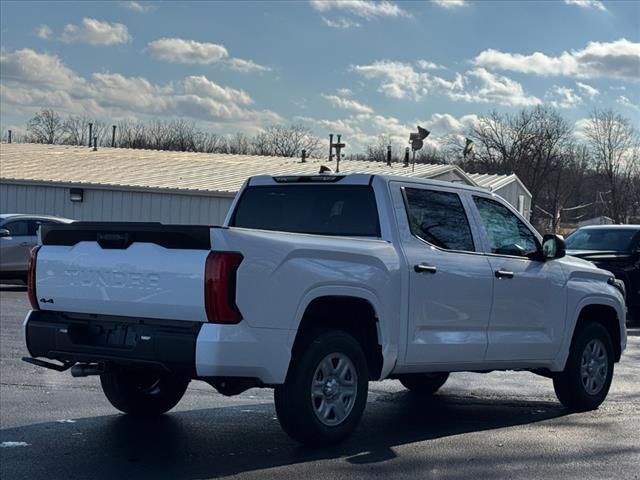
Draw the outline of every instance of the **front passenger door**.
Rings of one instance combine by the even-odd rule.
[[[521,219],[505,205],[489,197],[474,195],[473,199],[485,234],[487,255],[493,271],[493,303],[488,332],[488,345],[485,361],[548,360],[554,358],[559,349],[565,326],[566,302],[565,276],[559,263],[553,260],[545,261],[539,253],[541,248],[537,237]]]
[[[6,229],[10,232],[9,236],[0,238],[1,266],[1,270],[5,272],[26,272],[28,261],[29,251],[33,243],[29,234],[29,221],[25,220],[16,220],[5,223],[2,228]]]

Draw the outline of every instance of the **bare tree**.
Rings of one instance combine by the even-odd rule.
[[[197,130],[194,123],[182,119],[178,119],[171,122],[169,126],[172,136],[172,141],[171,150],[186,151],[195,151],[195,138]]]
[[[581,194],[581,190],[584,184],[585,176],[588,171],[590,157],[586,145],[570,145],[562,156],[560,166],[550,174],[546,186],[542,191],[538,199],[537,210],[548,217],[550,230],[558,233],[562,220],[568,217],[579,218],[588,212],[587,208],[593,204],[592,199]]]
[[[70,115],[64,120],[63,129],[65,136],[63,143],[70,145],[87,145],[88,128],[89,118],[85,115],[80,116],[76,115]]]
[[[610,215],[617,224],[626,221],[627,209],[625,202],[629,188],[631,187],[638,168],[640,148],[640,141],[637,131],[628,119],[611,110],[594,110],[584,130],[597,171],[605,176],[610,192],[609,199],[609,207]]]
[[[228,153],[228,147],[226,138],[223,136],[215,133],[198,131],[195,136],[195,151],[210,153]]]
[[[392,145],[391,139],[388,135],[382,134],[378,136],[375,145],[368,145],[366,148],[366,153],[367,159],[371,161],[382,162],[386,161],[387,155],[388,146]]]
[[[35,143],[42,143],[53,144],[59,141],[64,131],[63,126],[63,121],[58,113],[51,109],[43,109],[39,112],[27,122],[27,129],[30,140]]]
[[[273,146],[270,140],[269,135],[265,132],[260,132],[252,138],[251,142],[251,146],[252,152],[255,155],[270,156],[274,154]]]
[[[229,153],[233,154],[244,155],[250,154],[250,142],[248,138],[245,134],[239,132],[234,135],[228,140],[229,149]]]
[[[307,157],[316,157],[320,152],[321,140],[313,134],[309,128],[299,125],[286,126],[275,126],[269,127],[263,132],[264,136],[259,142],[264,143],[262,147],[265,151],[269,151],[271,155],[287,157],[296,157],[300,156],[303,149],[306,150]]]
[[[172,133],[169,124],[163,121],[156,120],[149,125],[146,130],[148,148],[163,150],[170,150],[172,145]]]
[[[464,167],[484,173],[516,173],[532,194],[532,206],[537,205],[538,198],[547,185],[551,174],[560,167],[563,156],[571,144],[573,131],[568,122],[553,109],[548,107],[539,106],[532,109],[524,109],[515,115],[492,113],[480,119],[477,125],[473,127],[469,133],[476,145],[473,159],[467,161]],[[537,212],[535,207],[532,213],[535,218]]]
[[[145,125],[141,122],[137,122],[130,120],[119,121],[117,125],[117,143],[120,148],[150,148],[150,145],[148,137],[148,133]]]

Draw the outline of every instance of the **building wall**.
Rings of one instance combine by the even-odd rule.
[[[0,213],[31,213],[55,215],[77,220],[94,221],[125,221],[158,222],[169,224],[190,224],[213,225],[222,224],[233,198],[228,197],[122,190],[98,189],[83,188],[83,202],[74,202],[70,201],[70,188],[57,186],[18,184],[7,183],[3,181],[0,185]]]
[[[526,219],[530,219],[531,215],[531,199],[528,193],[521,187],[517,181],[514,181],[492,192],[503,198],[518,210]],[[522,196],[522,203],[520,200],[520,196]]]

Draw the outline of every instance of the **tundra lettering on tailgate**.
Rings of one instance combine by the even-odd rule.
[[[115,288],[135,288],[149,290],[160,290],[159,284],[160,278],[158,274],[154,273],[129,272],[116,270],[106,271],[86,269],[67,269],[63,272],[68,280],[70,286],[79,286],[88,287],[97,286]]]

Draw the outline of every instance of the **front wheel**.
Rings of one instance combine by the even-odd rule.
[[[367,400],[368,380],[368,370],[365,356],[359,343],[349,334],[339,331],[330,331],[317,334],[310,338],[292,359],[290,371],[284,384],[276,386],[274,396],[277,415],[282,427],[289,436],[303,444],[316,445],[325,445],[339,442],[350,435],[360,421]]]
[[[140,416],[154,416],[162,414],[170,410],[181,400],[191,379],[187,377],[161,372],[130,370],[121,367],[113,366],[100,375],[101,384],[106,397],[113,406],[124,413]]]
[[[612,343],[609,333],[602,325],[592,322],[577,332],[572,342],[568,359],[564,371],[554,376],[553,383],[557,397],[564,406],[575,411],[583,411],[596,409],[603,402],[607,395],[612,381],[614,366],[614,355]]]
[[[404,387],[413,392],[424,395],[431,395],[438,391],[445,383],[450,375],[447,371],[443,373],[428,373],[406,374],[399,375],[398,379]]]

